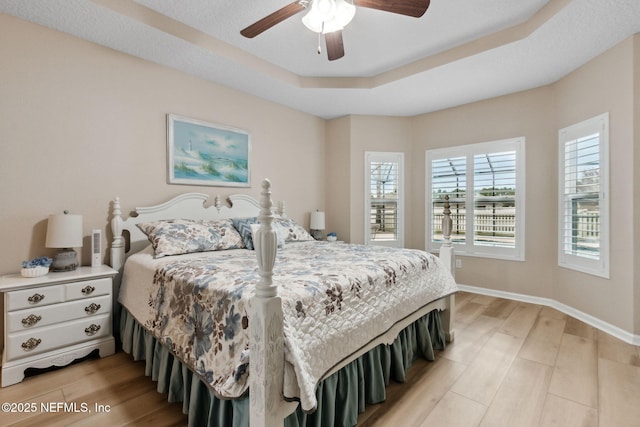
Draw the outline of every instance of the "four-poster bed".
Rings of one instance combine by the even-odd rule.
[[[170,400],[182,401],[192,425],[249,425],[270,426],[304,424],[308,413],[330,412],[332,417],[342,417],[344,425],[355,424],[350,410],[334,407],[341,397],[324,395],[336,393],[339,376],[366,376],[366,370],[382,370],[385,384],[394,358],[411,359],[414,353],[433,353],[432,340],[452,340],[455,283],[451,274],[453,255],[449,237],[450,221],[446,208],[442,231],[445,236],[439,259],[423,251],[313,241],[297,224],[273,209],[269,180],[264,180],[260,203],[245,195],[229,196],[230,207],[216,198],[214,206],[205,208],[206,194],[185,194],[158,206],[136,209],[136,215],[122,220],[119,198],[113,204],[111,260],[113,268],[120,271],[115,290],[122,307],[120,331],[124,350],[147,362],[147,373],[159,381],[159,391],[168,391]],[[371,385],[356,399],[368,402],[381,401]],[[407,354],[392,349],[398,347],[419,346]],[[201,236],[217,235],[213,244]],[[406,334],[410,343],[397,343]],[[400,365],[410,364],[411,360],[400,360]]]

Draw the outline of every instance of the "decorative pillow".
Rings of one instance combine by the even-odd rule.
[[[253,224],[258,224],[259,222],[257,217],[250,217],[246,218],[236,218],[232,219],[233,225],[240,235],[243,241],[246,248],[252,250],[254,249],[251,226]]]
[[[233,225],[230,219],[211,221],[203,220],[199,221],[182,219],[163,220],[137,224],[140,229],[146,234],[153,247],[156,258],[165,256],[208,251],[213,251],[244,248],[243,239]]]
[[[315,239],[302,226],[297,223],[292,219],[286,218],[275,218],[274,222],[284,229],[285,229],[287,234],[285,240],[286,242],[297,241],[310,241]]]

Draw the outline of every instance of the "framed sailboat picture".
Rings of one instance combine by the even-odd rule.
[[[177,184],[240,187],[250,187],[250,154],[251,150],[250,137],[246,131],[170,114],[167,117],[167,148],[168,184]]]

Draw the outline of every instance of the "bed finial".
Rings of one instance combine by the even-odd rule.
[[[450,215],[451,213],[449,201],[449,196],[446,194],[445,199],[442,223],[442,229],[443,237],[445,242],[451,243],[452,220]]]
[[[270,188],[272,183],[266,178],[262,183],[262,189],[260,203],[261,208],[259,215],[260,226],[254,237],[254,242],[256,245],[260,278],[260,282],[257,287],[256,292],[258,296],[269,297],[277,296],[277,287],[273,286],[272,279],[277,247],[277,236],[275,231],[272,226],[273,218],[271,194]]]
[[[454,276],[455,278],[455,255],[452,244],[451,239],[452,224],[451,213],[448,194],[445,198],[442,223],[443,242],[440,247],[440,259]]]
[[[125,247],[125,241],[122,235],[123,227],[123,221],[121,215],[120,197],[116,197],[113,202],[113,207],[111,223],[111,228],[113,236],[113,240],[111,246],[111,266],[116,270],[120,270],[124,263]]]
[[[283,387],[284,365],[283,315],[280,297],[277,294],[277,287],[272,281],[277,248],[277,237],[272,225],[273,218],[270,181],[266,178],[262,183],[259,218],[260,226],[254,236],[254,245],[258,261],[260,280],[256,287],[255,297],[251,299],[249,312],[250,340],[250,426],[255,427],[282,427],[284,423],[282,400]]]

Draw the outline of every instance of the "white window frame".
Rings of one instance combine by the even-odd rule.
[[[404,152],[375,152],[365,151],[364,183],[365,189],[364,193],[365,197],[364,204],[364,243],[367,245],[374,245],[398,247],[404,247],[404,200],[405,196],[404,183]],[[370,185],[371,181],[371,162],[393,162],[398,163],[398,190],[397,213],[397,239],[386,241],[372,239],[370,209],[371,203],[371,199],[370,195],[371,189]]]
[[[609,279],[610,275],[610,245],[609,187],[609,174],[610,170],[609,157],[609,114],[605,113],[559,130],[558,193],[558,266]],[[564,218],[566,213],[565,186],[565,143],[599,133],[599,175],[600,185],[599,198],[600,222],[599,245],[599,260],[571,254],[565,252],[565,223]]]
[[[473,158],[476,155],[516,150],[516,188],[515,203],[516,207],[515,248],[510,248],[475,245],[472,233],[463,243],[452,243],[458,255],[470,256],[520,261],[525,261],[525,191],[526,187],[525,158],[525,137],[517,137],[502,140],[478,143],[433,150],[427,150],[425,156],[425,175],[426,181],[425,190],[425,246],[428,251],[439,252],[441,242],[432,242],[432,217],[433,213],[432,196],[432,160],[457,157],[467,157],[466,168],[466,229],[474,230],[474,183]]]

